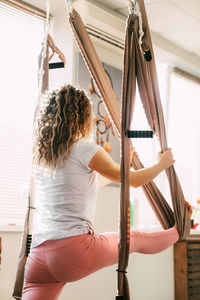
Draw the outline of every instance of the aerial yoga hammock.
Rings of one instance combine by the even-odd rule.
[[[129,189],[129,161],[130,141],[128,138],[134,106],[136,87],[136,78],[140,95],[149,124],[154,133],[158,135],[162,152],[167,149],[167,144],[163,113],[160,98],[154,56],[148,23],[144,4],[144,0],[129,1],[130,13],[127,22],[127,26],[125,44],[122,97],[121,128],[120,125],[120,111],[119,104],[106,74],[94,48],[83,23],[78,13],[73,9],[68,1],[66,1],[69,11],[69,21],[73,32],[81,52],[85,60],[87,66],[96,84],[118,135],[121,139],[121,176],[120,225],[119,260],[118,269],[118,294],[117,299],[130,299],[128,285],[126,274],[126,269],[128,264],[130,235],[130,212]],[[153,182],[148,184],[143,187],[145,193],[155,213],[163,228],[167,229],[171,227],[176,223],[179,233],[180,239],[184,239],[189,233],[190,229],[190,219],[182,190],[173,166],[166,171],[169,182],[174,212],[173,212],[161,193]],[[136,170],[144,167],[138,158],[134,155],[133,160],[133,165]],[[138,29],[141,22],[141,14],[142,19],[144,34],[142,46],[140,41]]]
[[[65,66],[66,62],[65,56],[61,51],[55,44],[52,38],[49,34],[49,21],[50,15],[49,8],[49,4],[48,0],[46,0],[46,13],[45,32],[43,41],[43,45],[38,61],[39,65],[38,72],[38,96],[36,100],[33,125],[33,129],[37,118],[37,114],[39,110],[40,106],[40,99],[43,93],[48,89],[49,85],[49,69],[61,68]],[[27,209],[24,222],[24,228],[21,239],[20,252],[19,256],[15,282],[12,296],[16,299],[21,299],[22,295],[23,286],[24,278],[24,271],[26,263],[27,257],[30,251],[31,241],[31,234],[29,234],[31,229],[31,222],[32,212],[35,209],[32,194],[33,190],[32,178],[30,178],[30,182],[29,191],[27,198]],[[48,63],[56,52],[61,61],[57,63]],[[49,49],[52,49],[52,53],[49,57]]]
[[[83,23],[78,13],[71,7],[70,2],[66,0],[66,4],[68,8],[70,25],[87,66],[95,82],[109,115],[118,136],[121,140],[121,176],[120,225],[119,259],[118,268],[118,295],[116,299],[130,300],[128,282],[126,275],[126,269],[128,264],[130,237],[130,212],[129,189],[129,162],[130,140],[128,137],[134,107],[136,86],[136,78],[139,89],[140,95],[149,124],[154,133],[158,135],[162,151],[167,150],[167,145],[163,114],[159,92],[153,51],[146,13],[143,0],[133,1],[129,1],[130,13],[127,22],[127,27],[125,43],[123,79],[121,125],[120,127],[120,107],[109,80],[98,57]],[[181,241],[189,234],[190,226],[190,217],[181,187],[173,166],[166,171],[169,182],[174,211],[174,213],[161,193],[153,182],[146,184],[143,188],[148,200],[158,219],[164,229],[172,228],[176,222]],[[17,299],[21,299],[23,284],[23,275],[26,258],[26,236],[28,232],[29,216],[31,204],[29,199],[29,203],[25,223],[15,287],[13,297]],[[133,158],[133,165],[136,170],[144,167],[141,162],[135,155]],[[141,14],[144,33],[143,41],[141,45],[138,29],[141,25]]]

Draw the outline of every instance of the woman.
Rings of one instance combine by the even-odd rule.
[[[114,162],[108,154],[100,146],[88,141],[91,132],[92,114],[90,102],[83,91],[78,90],[68,84],[49,96],[39,117],[34,150],[34,163],[35,195],[37,206],[31,253],[28,257],[25,272],[25,281],[22,300],[53,300],[57,299],[62,289],[66,283],[78,280],[100,269],[117,263],[118,257],[118,233],[111,233],[95,235],[93,225],[95,201],[97,197],[98,183],[97,173],[114,182],[120,183],[120,165]],[[179,237],[176,226],[168,230],[152,233],[131,232],[130,252],[149,253],[156,253],[164,250],[177,241]],[[159,155],[159,162],[152,167],[136,171],[130,171],[130,186],[138,187],[151,181],[162,171],[171,166],[174,162],[170,149]]]

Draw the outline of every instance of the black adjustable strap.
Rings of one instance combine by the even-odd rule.
[[[153,138],[153,131],[149,130],[151,131],[128,131],[128,138]]]
[[[49,69],[53,69],[64,68],[65,67],[63,62],[56,62],[54,63],[49,63]]]

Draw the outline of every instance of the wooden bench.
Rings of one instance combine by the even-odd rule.
[[[185,241],[179,242],[174,245],[174,273],[175,279],[174,277],[175,283],[175,300],[200,300],[200,235],[192,236],[190,235]]]

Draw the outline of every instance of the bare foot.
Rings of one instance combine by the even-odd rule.
[[[188,203],[190,202],[185,201],[187,210],[188,213],[190,218],[191,218],[192,212],[192,208],[190,204]],[[174,225],[178,232],[178,228],[176,222],[175,225]]]
[[[190,204],[188,203],[190,202],[185,201],[185,202],[187,206],[187,210],[191,218],[192,212],[192,208]]]

